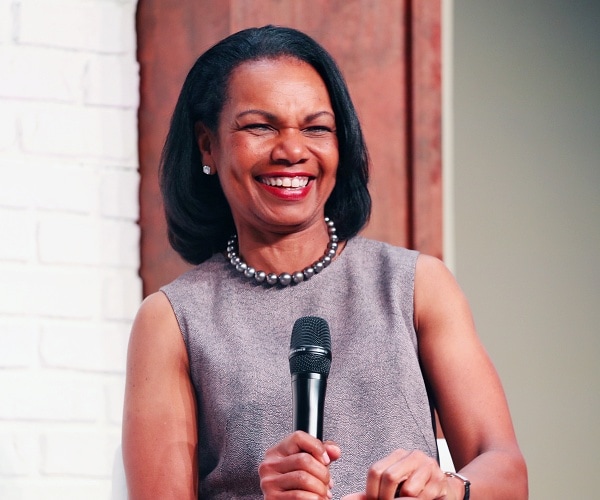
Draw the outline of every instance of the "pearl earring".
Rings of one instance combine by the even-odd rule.
[[[211,167],[207,165],[204,165],[202,168],[204,174],[209,175],[211,174]]]

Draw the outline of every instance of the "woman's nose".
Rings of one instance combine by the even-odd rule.
[[[305,143],[306,139],[300,130],[295,128],[280,129],[275,146],[272,151],[272,158],[274,162],[290,164],[291,165],[305,162],[308,158],[308,150]]]

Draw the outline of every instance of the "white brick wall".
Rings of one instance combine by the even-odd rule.
[[[126,347],[131,321],[141,300],[141,284],[138,276],[139,256],[137,145],[138,70],[135,55],[135,0],[0,0],[0,499],[106,499],[110,498],[112,463],[120,438]]]

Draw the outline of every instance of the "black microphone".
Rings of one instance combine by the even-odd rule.
[[[304,431],[321,440],[323,436],[323,420],[325,393],[331,362],[331,341],[329,327],[324,319],[312,316],[298,318],[293,327],[289,356],[289,360],[292,384],[293,416],[293,429]]]

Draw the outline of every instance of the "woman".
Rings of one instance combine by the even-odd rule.
[[[409,498],[450,500],[468,498],[470,479],[473,499],[527,498],[527,478],[500,382],[477,337],[467,303],[450,273],[437,259],[356,236],[370,216],[367,154],[358,120],[342,76],[330,56],[312,38],[292,29],[269,26],[243,31],[226,38],[199,58],[184,84],[164,151],[161,178],[171,245],[196,267],[144,301],[133,326],[129,350],[123,433],[123,452],[131,498],[243,498],[370,499]],[[321,316],[330,324],[333,357],[325,406],[324,442],[291,428],[291,394],[287,354],[292,326],[297,318],[309,315]],[[459,476],[445,474],[438,466],[432,408],[438,411]]]

